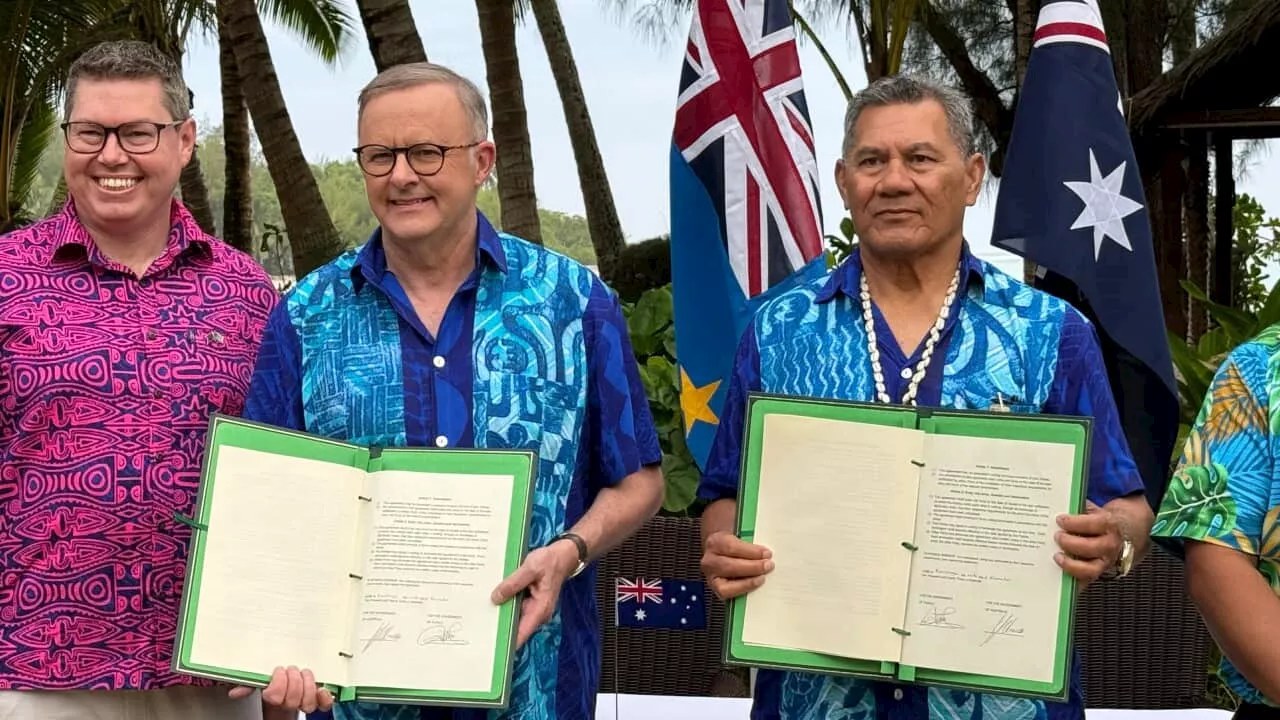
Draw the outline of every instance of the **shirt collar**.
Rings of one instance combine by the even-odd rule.
[[[387,270],[386,257],[382,239],[382,228],[378,227],[374,231],[369,240],[361,250],[351,271],[354,291],[359,292],[367,281],[379,286]],[[497,231],[483,213],[477,210],[477,233],[476,264],[477,268],[487,264],[503,274],[507,273],[507,265],[501,239]]]
[[[97,262],[104,262],[95,242],[78,216],[74,200],[69,198],[61,211],[49,218],[53,225],[52,238],[45,261],[48,266],[56,260],[78,250],[82,255]],[[175,198],[171,201],[170,227],[165,254],[179,255],[188,250],[208,256],[212,255],[212,238],[203,231],[191,214],[180,201]]]
[[[860,297],[860,283],[863,270],[859,249],[855,248],[853,252],[831,275],[815,297],[815,302],[826,303],[833,299],[837,293],[842,293],[848,297],[856,299]],[[964,269],[961,275],[957,295],[967,295],[971,289],[981,291],[983,287],[983,262],[971,253],[967,240],[962,244],[961,263]]]

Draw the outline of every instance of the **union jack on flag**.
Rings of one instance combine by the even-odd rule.
[[[681,71],[671,154],[671,256],[677,357],[681,372],[681,398],[687,444],[701,467],[717,425],[725,378],[731,368],[734,351],[756,305],[798,283],[825,271],[817,163],[789,4],[786,0],[697,0]]]
[[[658,579],[654,580],[616,578],[616,597],[615,602],[619,603],[633,601],[642,604],[647,601],[658,603],[662,603],[662,581]]]
[[[673,578],[651,579],[617,577],[615,581],[616,590],[615,609],[615,627],[684,630],[701,630],[706,628],[707,610],[703,581]]]

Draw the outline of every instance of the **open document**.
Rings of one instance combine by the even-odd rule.
[[[421,448],[371,449],[216,415],[211,424],[194,527],[174,660],[177,672],[244,684],[265,685],[275,666],[307,667],[342,699],[500,708],[508,703],[516,624],[516,600],[495,606],[489,598],[494,587],[519,566],[527,541],[536,459],[532,452]]]
[[[731,602],[726,660],[741,664],[849,674],[1045,698],[1066,696],[1076,582],[1055,563],[1057,515],[1082,512],[1091,424],[1089,419],[972,411],[947,411],[759,395],[750,396],[737,529],[742,539],[770,548],[776,567],[760,588]]]

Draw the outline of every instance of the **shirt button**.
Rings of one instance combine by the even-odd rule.
[[[902,700],[903,696],[903,691],[900,689],[894,689],[893,696],[895,700]]]
[[[164,394],[162,390],[156,389],[158,390],[153,390],[152,395],[154,399],[160,399],[164,397]]]
[[[437,447],[443,448],[448,445],[448,440],[446,436],[440,435],[435,438],[435,443]]]
[[[910,379],[913,373],[910,367],[906,367],[901,370],[900,374],[901,378],[906,379]]]
[[[148,340],[152,340],[156,339],[157,335],[156,331],[153,329],[148,329],[146,332],[146,337]]]
[[[445,367],[446,362],[445,357],[437,355],[433,359],[433,364],[437,369]]]

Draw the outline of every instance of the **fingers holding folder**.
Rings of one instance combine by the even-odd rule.
[[[317,710],[326,711],[332,708],[334,699],[329,691],[317,685],[314,675],[310,669],[276,667],[268,684],[262,691],[263,709],[274,714],[264,716],[264,720],[272,720],[276,717],[294,719],[299,711],[309,713]],[[229,695],[233,698],[242,698],[253,692],[253,688],[238,686],[230,690]]]
[[[764,584],[765,576],[774,569],[771,551],[765,547],[749,543],[728,532],[717,532],[707,537],[701,562],[701,567],[712,589],[720,598],[725,600],[745,594]]]

